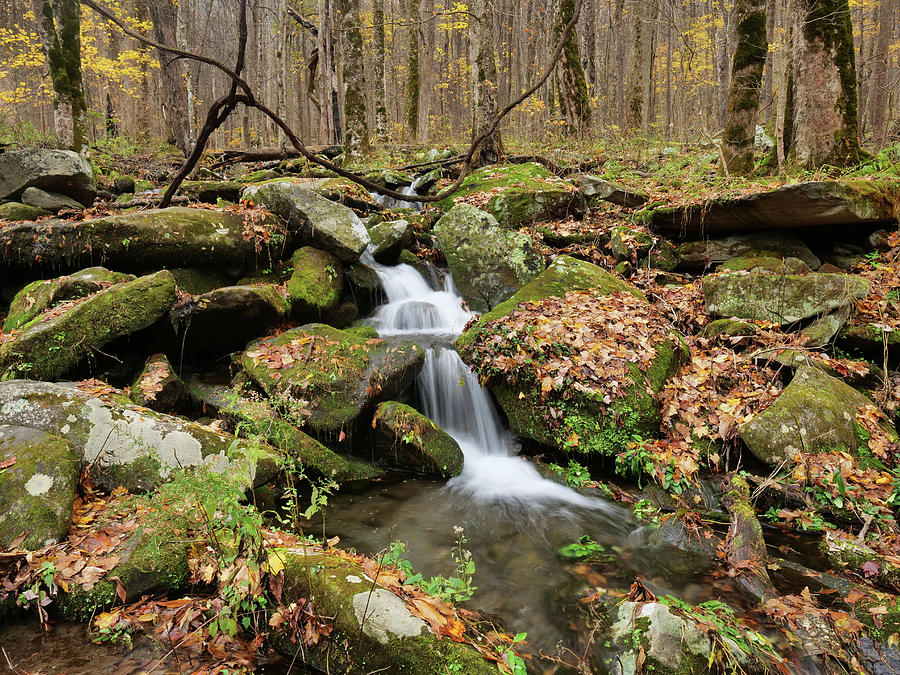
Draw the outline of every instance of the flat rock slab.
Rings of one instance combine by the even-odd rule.
[[[685,242],[677,247],[681,267],[694,270],[701,270],[737,258],[798,258],[811,269],[820,268],[821,262],[805,243],[793,234],[771,230],[763,231],[730,236],[719,239],[704,240]]]
[[[881,180],[877,181],[855,180],[851,181],[820,181],[801,183],[743,197],[715,200],[702,204],[695,204],[652,211],[650,222],[653,227],[677,231],[685,235],[700,235],[777,228],[782,229],[877,223],[896,221],[900,203],[900,180]]]
[[[96,192],[94,175],[90,163],[77,153],[66,150],[32,148],[0,153],[0,199],[18,198],[29,186],[70,196],[85,206],[91,206]]]

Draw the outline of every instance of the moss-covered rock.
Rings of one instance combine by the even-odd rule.
[[[376,306],[384,301],[384,292],[382,283],[377,273],[372,267],[361,262],[357,262],[348,266],[345,270],[345,293],[357,306],[360,314],[364,316],[370,313]]]
[[[178,289],[192,295],[200,295],[222,287],[230,285],[228,277],[219,270],[207,268],[179,268],[169,269],[175,278]],[[238,285],[242,285],[239,281]]]
[[[69,275],[48,280],[35,281],[24,287],[12,300],[8,314],[3,324],[3,330],[10,331],[20,328],[46,310],[64,301],[81,298],[117,283],[134,280],[135,276],[116,273],[101,267],[93,267]]]
[[[13,462],[0,473],[0,546],[8,550],[12,541],[22,534],[27,534],[20,547],[33,550],[66,538],[74,502],[76,485],[80,471],[80,456],[75,446],[64,438],[33,428],[0,424],[0,462]]]
[[[183,407],[189,401],[189,394],[184,383],[174,370],[167,357],[161,352],[150,356],[147,360],[144,367],[132,384],[130,391],[130,398],[137,405],[149,408],[158,412],[170,413]]]
[[[111,286],[73,305],[60,314],[51,313],[37,317],[14,334],[13,339],[0,345],[0,373],[20,374],[37,379],[57,380],[96,349],[100,349],[113,340],[150,326],[165,314],[175,302],[175,280],[169,272],[163,271],[154,274]]]
[[[866,572],[866,577],[889,588],[900,590],[900,566],[876,552],[864,542],[860,542],[858,538],[839,531],[827,531],[820,545],[821,550],[837,570],[846,570],[858,573],[862,570],[865,563],[876,563],[871,567],[871,572]],[[894,620],[896,624],[900,628],[900,608],[896,608]]]
[[[718,271],[746,271],[751,273],[770,274],[802,275],[811,271],[808,265],[798,258],[790,257],[785,258],[768,256],[740,256],[726,261],[719,266]]]
[[[529,224],[573,216],[580,217],[586,209],[584,196],[569,182],[552,176],[547,170],[535,163],[490,166],[478,170],[467,176],[457,192],[436,204],[439,210],[446,213],[458,202],[482,193],[490,193],[490,197],[481,208],[491,214],[502,227],[514,229]]]
[[[459,203],[448,211],[436,224],[434,232],[450,268],[455,284],[463,296],[474,310],[488,310],[509,297],[522,286],[530,281],[544,269],[544,262],[535,251],[531,239],[526,235],[507,231],[500,228],[493,216],[467,203]]]
[[[0,221],[24,221],[33,220],[51,215],[50,211],[37,207],[27,205],[20,202],[7,202],[0,205]]]
[[[242,198],[251,200],[281,217],[301,244],[308,244],[332,253],[344,262],[354,262],[369,244],[369,236],[361,220],[347,207],[329,200],[299,184],[284,179],[247,187],[242,194]]]
[[[249,487],[270,481],[277,472],[276,452],[265,444],[233,443],[234,439],[204,426],[133,405],[121,392],[100,399],[73,386],[21,380],[0,382],[0,423],[37,429],[64,438],[77,448],[83,466],[90,466],[92,480],[98,488],[109,491],[121,484],[133,492],[143,492],[152,489],[168,479],[177,468],[206,467],[218,473],[227,471]]]
[[[862,277],[850,275],[816,273],[804,275],[784,275],[741,273],[725,273],[704,277],[702,287],[707,310],[711,316],[722,318],[732,317],[768,321],[775,323],[792,323],[826,313],[865,297],[869,290],[870,282]]]
[[[581,191],[585,197],[587,205],[592,208],[597,208],[604,202],[608,202],[624,208],[636,208],[646,203],[650,199],[647,195],[589,174],[582,174],[574,177],[572,181]]]
[[[383,264],[396,264],[400,254],[403,249],[412,245],[414,238],[414,231],[408,220],[394,220],[381,222],[369,227],[369,235],[373,245],[375,247],[372,253],[375,260]]]
[[[378,406],[373,422],[374,428],[373,441],[380,462],[387,465],[443,478],[449,478],[462,472],[463,454],[456,441],[428,418],[409,406],[395,401],[386,401]]]
[[[730,338],[756,335],[759,330],[757,326],[749,322],[731,319],[718,319],[713,321],[705,327],[701,333],[702,337],[709,339],[727,340]]]
[[[315,598],[317,614],[330,617],[333,630],[328,639],[300,651],[288,632],[280,631],[272,639],[279,652],[292,659],[296,658],[317,669],[359,674],[376,671],[430,675],[444,675],[448,672],[458,672],[470,675],[492,675],[496,673],[495,664],[483,658],[472,646],[445,638],[440,639],[430,632],[427,623],[414,616],[401,598],[367,577],[361,565],[333,553],[305,551],[294,549],[284,553],[285,572],[283,598],[286,604],[302,598]]]
[[[246,174],[239,179],[241,183],[249,184],[272,180],[280,178],[281,174],[277,171],[270,169],[260,169]]]
[[[320,319],[327,313],[335,309],[340,303],[343,284],[343,269],[340,260],[330,253],[311,247],[303,247],[294,252],[291,258],[292,273],[285,286],[293,317],[301,321],[311,321]]]
[[[677,247],[682,267],[701,270],[711,266],[715,266],[737,258],[775,258],[779,259],[798,258],[811,269],[819,269],[821,260],[810,250],[808,246],[795,235],[779,231],[765,231],[748,233],[721,238],[685,242]]]
[[[285,406],[305,408],[308,412],[308,424],[313,433],[322,439],[337,436],[341,430],[350,432],[364,412],[372,413],[376,404],[394,397],[411,384],[424,363],[424,350],[416,345],[405,343],[389,343],[348,330],[342,331],[323,324],[309,324],[250,344],[240,358],[241,367],[269,396]]]
[[[784,461],[791,462],[798,453],[812,453],[837,450],[860,456],[868,455],[866,443],[868,437],[855,420],[860,408],[872,405],[871,401],[855,389],[813,365],[801,365],[788,385],[774,403],[740,428],[741,438],[756,458],[771,466],[777,466]],[[897,433],[889,423],[885,423],[885,431],[896,439]]]
[[[241,192],[246,186],[244,182],[230,181],[204,180],[184,180],[179,187],[179,193],[189,197],[199,202],[215,204],[220,200],[235,203],[240,200]]]
[[[194,208],[172,207],[165,209],[138,211],[78,222],[50,220],[34,223],[18,223],[0,229],[0,265],[10,269],[27,270],[40,265],[43,269],[76,270],[95,262],[123,270],[140,270],[172,267],[214,265],[236,268],[255,268],[257,264],[279,256],[285,244],[285,228],[275,217],[258,212],[246,215],[236,212]],[[248,225],[252,220],[253,231],[248,233]]]

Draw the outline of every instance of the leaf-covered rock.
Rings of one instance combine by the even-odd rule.
[[[395,401],[386,401],[378,406],[373,421],[373,443],[382,464],[442,478],[449,478],[462,472],[463,454],[456,441],[428,418],[411,407]]]
[[[179,409],[189,400],[188,391],[184,383],[177,374],[166,356],[160,352],[150,356],[147,360],[144,367],[131,386],[130,395],[131,400],[137,405],[149,408],[158,412],[170,413]]]

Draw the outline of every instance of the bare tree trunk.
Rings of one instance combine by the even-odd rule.
[[[476,0],[472,3],[473,19],[470,25],[474,35],[475,50],[474,87],[475,96],[473,134],[473,140],[483,134],[493,122],[497,109],[497,78],[496,55],[494,49],[493,24],[489,4],[491,0]],[[505,153],[499,129],[484,140],[474,154],[472,160],[472,165],[477,167],[499,162]]]
[[[362,35],[360,24],[360,0],[338,0],[338,4],[345,41],[343,75],[345,88],[344,97],[344,146],[347,159],[352,163],[356,162],[370,151],[367,118],[365,73],[363,68]]]
[[[161,50],[156,50],[161,70],[163,95],[162,111],[172,143],[187,156],[191,151],[192,147],[188,113],[187,90],[180,60],[172,59],[171,55]],[[165,44],[176,44],[177,9],[171,0],[149,0],[148,5],[156,41]]]
[[[386,103],[387,97],[385,67],[385,31],[384,0],[373,0],[373,27],[375,82],[375,90],[374,94],[375,102],[374,112],[375,116],[375,131],[378,138],[383,139],[387,133],[387,118]]]
[[[887,81],[888,63],[890,57],[889,50],[892,34],[892,22],[900,8],[895,0],[881,0],[878,13],[878,30],[875,41],[874,59],[872,66],[872,80],[869,110],[874,143],[876,149],[880,149],[885,141],[888,117],[887,112],[888,86]]]
[[[406,19],[409,25],[407,48],[407,78],[405,119],[407,131],[412,140],[416,141],[418,136],[420,82],[419,55],[419,23],[418,4],[417,0],[405,0]]]
[[[584,71],[579,54],[576,34],[574,29],[565,41],[563,55],[560,63],[561,77],[560,97],[569,132],[583,135],[589,129],[591,120],[590,105]],[[557,40],[562,31],[572,18],[574,10],[574,0],[559,0],[558,14],[553,33]]]
[[[625,126],[629,129],[643,130],[647,122],[650,103],[650,94],[652,71],[652,48],[655,29],[655,6],[651,0],[633,0],[631,20],[631,51],[626,82],[625,107]]]

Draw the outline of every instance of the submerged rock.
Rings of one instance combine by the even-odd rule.
[[[25,375],[35,379],[54,380],[60,378],[89,354],[118,338],[138,331],[151,325],[168,312],[175,300],[175,281],[170,272],[163,271],[104,289],[60,312],[56,310],[33,320],[0,346],[0,374],[7,373]]]
[[[456,441],[432,421],[411,407],[395,401],[386,401],[378,406],[373,421],[373,443],[378,452],[378,459],[382,464],[447,479],[460,473],[463,465],[463,454]]]
[[[501,229],[492,215],[466,203],[460,203],[453,207],[435,225],[434,232],[450,268],[456,287],[475,311],[488,310],[505,300],[540,273],[544,267],[543,259],[535,252],[531,239],[526,235]]]
[[[75,152],[64,150],[31,148],[0,153],[0,199],[18,198],[30,186],[70,196],[85,206],[91,206],[96,192],[95,178],[90,163]]]

